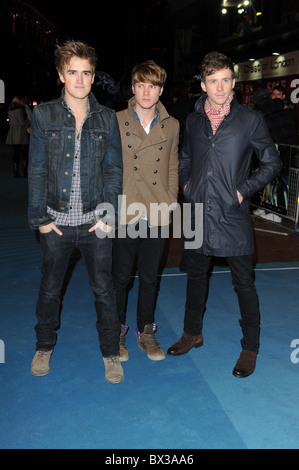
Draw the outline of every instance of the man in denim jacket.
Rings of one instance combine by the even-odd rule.
[[[122,160],[121,143],[118,125],[114,111],[99,104],[91,92],[96,64],[95,50],[82,42],[69,41],[57,48],[55,56],[58,73],[64,88],[59,99],[37,106],[34,110],[31,129],[28,178],[29,188],[29,224],[32,229],[39,229],[42,259],[42,276],[36,311],[38,323],[35,328],[37,338],[36,353],[31,365],[33,375],[40,376],[49,373],[49,363],[57,338],[56,330],[59,326],[59,312],[61,291],[70,256],[75,248],[79,249],[88,272],[90,284],[94,294],[100,347],[104,359],[106,380],[110,383],[117,383],[123,380],[123,370],[119,360],[119,339],[120,327],[116,306],[116,299],[111,271],[112,255],[112,241],[107,232],[111,231],[117,218],[118,195],[122,194]]]

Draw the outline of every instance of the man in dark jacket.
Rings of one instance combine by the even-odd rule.
[[[119,343],[120,325],[117,313],[116,298],[112,276],[112,239],[106,236],[117,216],[118,195],[122,194],[122,158],[120,134],[115,112],[99,104],[91,92],[91,87],[94,79],[96,62],[95,49],[79,41],[68,41],[56,50],[56,64],[59,76],[64,88],[59,99],[37,106],[34,110],[31,129],[28,178],[29,186],[29,206],[28,211],[30,228],[39,229],[42,259],[42,277],[36,310],[37,322],[35,329],[37,337],[36,353],[31,365],[32,374],[36,376],[46,375],[49,371],[49,361],[56,343],[59,321],[60,293],[70,257],[75,248],[79,249],[88,272],[90,284],[94,293],[99,340],[105,366],[105,378],[108,383],[117,383],[123,381],[123,370],[119,360]]]
[[[191,215],[193,226],[196,222],[194,206],[199,202],[203,207],[203,227],[195,227],[195,230],[203,230],[203,242],[201,248],[188,249],[186,244],[183,254],[183,262],[188,276],[186,305],[184,323],[184,332],[180,340],[168,349],[168,354],[174,356],[187,353],[192,347],[198,347],[203,344],[202,327],[208,289],[208,274],[213,256],[225,257],[232,273],[232,281],[237,294],[240,308],[243,337],[241,341],[242,351],[233,372],[236,377],[246,377],[254,371],[259,345],[260,319],[257,295],[253,279],[252,255],[254,250],[253,234],[249,208],[250,197],[260,189],[266,186],[280,171],[281,162],[262,115],[244,107],[238,103],[233,91],[235,81],[233,77],[234,72],[231,60],[217,51],[206,55],[202,64],[202,87],[205,93],[196,103],[194,112],[187,118],[185,135],[180,155],[179,175],[186,201],[192,205]],[[260,170],[249,177],[252,152],[257,155],[260,162]]]

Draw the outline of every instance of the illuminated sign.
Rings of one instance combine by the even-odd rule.
[[[236,82],[250,81],[264,79],[286,76],[293,75],[298,75],[299,67],[299,51],[294,51],[296,52],[287,53],[283,55],[276,56],[272,56],[252,61],[248,61],[237,64],[234,66]]]

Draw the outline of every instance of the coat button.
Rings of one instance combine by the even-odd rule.
[[[68,135],[68,139],[71,139],[72,138],[71,135]]]
[[[158,171],[159,170],[155,170],[152,172],[156,174]]]
[[[132,145],[130,144],[128,144],[128,148],[132,148]]]
[[[64,194],[66,191],[65,187],[63,190]]]
[[[164,148],[161,146],[160,145],[159,150],[162,150]]]
[[[159,162],[160,160],[160,158],[158,158],[157,157],[156,162]]]
[[[70,157],[70,154],[68,153],[67,152],[66,157]]]
[[[130,136],[130,132],[126,132],[126,136]]]
[[[153,185],[156,185],[157,184],[155,180],[153,183]]]
[[[137,167],[133,167],[133,170],[136,171],[137,171]]]
[[[136,159],[137,159],[137,155],[134,155],[133,158]]]
[[[129,126],[129,122],[125,122],[125,126]]]
[[[68,175],[68,172],[66,170],[65,175]]]

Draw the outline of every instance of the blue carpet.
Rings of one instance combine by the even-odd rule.
[[[210,293],[204,325],[204,346],[185,355],[156,363],[149,360],[137,346],[134,333],[138,277],[129,296],[127,342],[130,358],[124,365],[125,381],[118,385],[107,384],[104,379],[104,367],[98,345],[93,300],[84,266],[80,259],[74,270],[64,300],[59,339],[51,360],[51,370],[48,376],[38,378],[31,375],[30,365],[34,352],[35,305],[40,277],[40,264],[30,263],[26,256],[23,263],[18,252],[19,266],[1,263],[1,337],[5,345],[5,363],[0,364],[1,384],[0,399],[1,413],[0,448],[45,449],[96,449],[270,449],[277,448],[292,449],[298,447],[298,433],[299,407],[297,398],[298,364],[291,362],[291,341],[298,336],[297,295],[299,264],[259,265],[256,271],[256,283],[259,293],[262,316],[261,348],[255,373],[244,380],[234,378],[231,372],[240,351],[240,335],[238,306],[231,282],[230,273],[224,268],[215,268],[210,285]],[[163,271],[156,313],[158,328],[157,337],[165,350],[181,336],[186,282],[186,276],[174,268]]]
[[[27,196],[26,180],[12,181],[10,174],[2,173],[0,177],[0,279],[1,285],[0,302],[0,449],[296,449],[299,445],[298,430],[299,416],[298,391],[299,362],[291,362],[291,354],[299,358],[291,344],[292,340],[299,338],[298,323],[298,297],[299,263],[279,263],[256,266],[256,285],[259,294],[262,322],[260,352],[255,373],[244,380],[233,377],[232,371],[240,351],[239,311],[229,272],[226,268],[215,267],[210,284],[210,293],[204,323],[204,346],[178,358],[166,357],[165,361],[151,362],[137,346],[134,331],[136,321],[137,277],[130,293],[127,320],[130,326],[126,341],[131,359],[123,365],[126,379],[119,385],[106,384],[104,377],[104,366],[99,349],[93,298],[83,264],[80,259],[72,273],[64,299],[58,342],[51,359],[51,372],[45,377],[31,376],[30,367],[35,345],[35,308],[41,272],[39,246],[34,233],[27,228],[26,214]],[[156,308],[157,337],[165,350],[179,338],[182,332],[186,282],[186,276],[177,269],[165,269],[161,278],[160,292]]]

